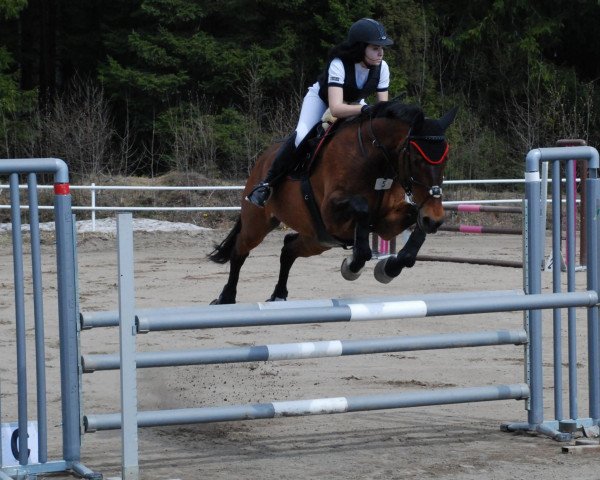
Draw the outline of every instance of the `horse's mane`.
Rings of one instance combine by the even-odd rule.
[[[371,111],[367,113],[360,114],[356,116],[345,119],[344,123],[347,124],[362,122],[371,118],[385,118],[396,119],[406,123],[412,128],[420,127],[425,119],[423,111],[420,106],[412,104],[406,104],[393,100],[391,101],[379,102],[373,105]]]
[[[374,105],[372,115],[375,118],[393,118],[407,123],[411,128],[411,133],[415,135],[444,136],[444,129],[437,119],[426,118],[423,111],[420,106],[412,104],[406,104],[396,101],[389,101],[387,102],[381,102]]]
[[[426,118],[421,107],[414,104],[405,104],[396,100],[391,101],[379,102],[373,105],[371,111],[348,119],[343,123],[346,125],[362,122],[371,118],[386,118],[398,120],[407,124],[410,128],[412,135],[444,136],[444,129],[437,119]]]
[[[420,129],[424,120],[424,113],[420,106],[412,104],[405,104],[398,101],[387,101],[375,104],[373,108],[372,116],[376,118],[388,118],[400,120],[410,125],[414,129]]]

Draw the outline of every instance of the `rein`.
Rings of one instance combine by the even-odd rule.
[[[397,178],[399,174],[394,167],[394,164],[390,156],[389,151],[385,145],[381,144],[375,135],[373,130],[372,117],[370,117],[369,126],[370,132],[373,139],[371,144],[382,151],[387,163],[388,171],[391,171],[393,175],[392,182]],[[375,191],[378,191],[377,200],[377,204],[374,212],[370,215],[371,221],[369,222],[372,227],[373,219],[378,216],[383,200],[386,191],[382,188]],[[363,144],[362,135],[362,119],[358,127],[358,141],[361,152],[367,160],[368,156]]]

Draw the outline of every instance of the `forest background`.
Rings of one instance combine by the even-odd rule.
[[[599,2],[595,0],[362,0],[131,0],[0,0],[0,158],[57,157],[65,159],[75,180],[122,175],[153,177],[174,171],[200,174],[210,179],[241,181],[265,145],[294,130],[302,96],[326,65],[328,49],[343,39],[351,23],[364,16],[380,20],[396,43],[384,52],[392,74],[390,96],[421,105],[428,116],[436,117],[457,104],[460,115],[449,133],[452,155],[445,177],[457,179],[521,177],[525,153],[531,148],[554,145],[558,138],[580,138],[597,147],[600,139],[597,81],[600,73]]]

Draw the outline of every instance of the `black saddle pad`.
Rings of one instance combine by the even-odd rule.
[[[327,130],[323,129],[322,122],[318,122],[308,133],[297,148],[297,164],[290,174],[291,179],[298,180],[306,176],[310,176],[310,172],[315,165],[315,161],[318,153],[317,148],[322,148],[324,144],[330,140],[335,132],[344,121],[338,120]]]

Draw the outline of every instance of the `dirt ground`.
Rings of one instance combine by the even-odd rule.
[[[561,453],[561,444],[545,438],[499,431],[501,422],[526,420],[524,402],[515,400],[408,409],[198,425],[149,428],[139,430],[141,478],[150,480],[177,479],[393,479],[416,478],[457,479],[527,479],[600,478],[600,453],[578,455]],[[236,404],[357,395],[463,386],[521,383],[524,376],[523,347],[501,346],[478,348],[423,351],[321,359],[137,370],[139,410]],[[356,339],[420,334],[521,328],[523,320],[522,312],[363,322],[151,333],[137,337],[139,351],[225,347],[306,341]],[[369,263],[360,279],[350,283],[342,279],[338,269],[346,252],[334,249],[318,257],[297,260],[289,282],[290,300],[442,292],[522,289],[522,269],[423,261],[386,286],[376,282],[371,273],[376,262]],[[226,230],[188,232],[135,233],[136,306],[140,308],[207,304],[217,296],[227,277],[228,267],[211,263],[205,258],[214,242],[223,239]],[[116,236],[109,234],[87,233],[78,236],[80,310],[97,311],[118,309]],[[9,234],[0,234],[0,257],[4,266],[0,279],[0,372],[3,423],[16,418],[11,244]],[[514,260],[522,257],[521,237],[440,233],[427,238],[422,254]],[[60,368],[55,313],[55,271],[51,237],[43,244],[47,321],[48,400],[51,426],[50,457],[59,455],[59,385],[51,380]],[[256,302],[268,299],[276,282],[279,252],[285,231],[276,231],[247,260],[238,291],[238,302]],[[82,446],[82,463],[109,478],[120,475],[120,431],[85,434]],[[83,406],[85,414],[119,411],[118,372],[97,372],[83,376]],[[117,353],[118,328],[82,331],[82,353]],[[578,312],[579,417],[587,417],[586,382],[585,311]],[[547,418],[553,418],[551,368],[545,368]],[[551,340],[550,321],[545,322],[545,340]],[[545,349],[544,365],[551,365],[551,350]],[[577,283],[585,286],[585,273],[577,273]],[[29,345],[33,344],[33,327],[28,328]],[[32,400],[29,414],[35,419],[35,404]],[[545,289],[551,274],[544,274]]]

